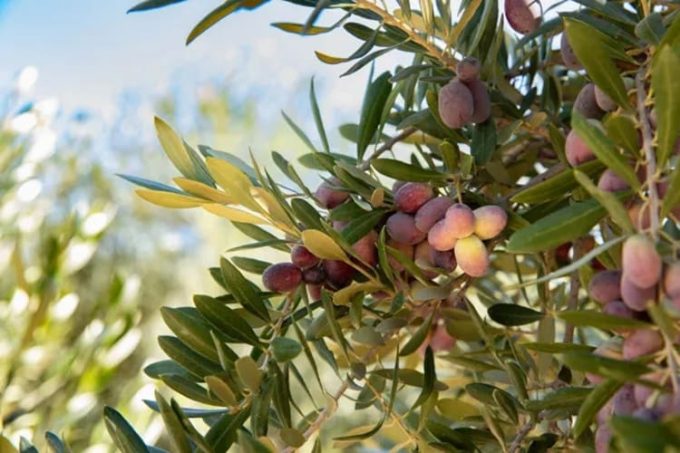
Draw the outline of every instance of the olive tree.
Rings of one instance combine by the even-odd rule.
[[[310,8],[306,23],[274,23],[283,32],[309,36],[343,30],[361,42],[347,58],[316,52],[321,63],[341,65],[345,75],[365,69],[388,52],[403,52],[413,61],[383,74],[370,73],[361,111],[339,132],[356,147],[352,154],[340,153],[328,138],[321,113],[323,101],[310,86],[311,111],[317,128],[313,136],[284,116],[308,152],[294,162],[279,151],[271,154],[276,170],[206,146],[186,143],[164,120],[155,119],[161,146],[180,173],[173,186],[129,176],[143,199],[168,208],[200,208],[231,222],[251,240],[234,245],[210,272],[223,291],[195,297],[191,306],[163,310],[169,332],[158,339],[168,358],[145,369],[174,393],[147,403],[162,416],[176,451],[272,451],[351,449],[360,444],[385,450],[538,452],[551,449],[654,452],[680,449],[678,378],[678,321],[680,306],[678,137],[680,133],[680,27],[677,2],[657,0],[529,4],[522,0],[469,0],[454,8],[450,1],[290,0],[291,6]],[[201,20],[187,37],[189,43],[234,12],[268,6],[263,0],[227,0]],[[124,451],[153,451],[113,408],[104,414],[114,441]],[[150,0],[133,7],[135,12],[166,6],[183,0]],[[308,188],[301,176],[302,168],[322,175],[322,185]],[[282,252],[280,263],[262,260],[271,249]]]

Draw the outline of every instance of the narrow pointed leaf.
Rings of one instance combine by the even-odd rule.
[[[284,363],[293,359],[299,355],[302,350],[302,345],[298,342],[291,338],[281,337],[276,337],[271,344],[272,352],[275,359],[280,363]]]
[[[399,180],[417,182],[440,182],[446,180],[446,175],[438,172],[413,165],[398,160],[383,158],[372,160],[371,164],[374,169],[384,175]]]
[[[607,210],[613,221],[627,233],[634,233],[634,227],[627,211],[617,196],[609,192],[604,191],[600,189],[584,174],[575,169],[574,174],[576,179],[588,192],[594,199],[598,200],[601,205]]]
[[[403,356],[408,355],[414,352],[422,345],[430,331],[433,319],[433,313],[430,313],[427,319],[425,319],[401,350],[399,354]]]
[[[503,411],[514,424],[518,424],[519,421],[518,416],[518,411],[515,402],[512,398],[509,398],[507,393],[499,391],[500,390],[496,389],[492,392],[492,396],[497,406],[503,410]]]
[[[180,194],[186,194],[174,187],[143,178],[135,176],[120,174],[116,175],[127,181],[137,185],[144,188],[149,189],[153,191],[162,191]]]
[[[303,35],[317,35],[327,33],[333,30],[333,27],[327,27],[313,26],[305,28],[304,24],[295,23],[289,22],[278,22],[270,24],[274,27],[286,32]]]
[[[680,204],[680,165],[677,165],[671,174],[669,181],[669,184],[666,195],[663,199],[661,213],[662,217],[666,216],[676,207]]]
[[[254,346],[259,344],[259,339],[250,326],[238,313],[224,304],[217,300],[207,296],[196,295],[194,298],[194,303],[203,316],[224,335],[232,339],[236,342],[243,342]]]
[[[631,188],[638,191],[640,184],[634,171],[631,167],[624,156],[620,153],[613,142],[600,129],[590,122],[578,112],[574,111],[572,114],[572,126],[578,135],[588,146],[599,160],[605,164],[610,169],[627,182]]]
[[[52,432],[49,431],[45,433],[45,439],[47,443],[50,450],[54,453],[71,453],[70,449],[61,438]],[[0,443],[0,451],[4,451]],[[179,453],[184,453],[183,451]]]
[[[584,22],[571,18],[565,18],[564,25],[569,38],[569,42],[575,54],[595,84],[611,97],[617,104],[628,110],[631,108],[627,96],[623,80],[618,69],[614,63],[613,58],[623,53],[616,41]]]
[[[180,136],[165,121],[158,117],[155,117],[155,125],[157,136],[166,154],[176,168],[187,178],[196,180],[200,180],[190,156]]]
[[[138,196],[148,202],[158,206],[173,209],[183,209],[192,208],[205,205],[209,201],[192,196],[179,193],[164,191],[159,191],[144,189],[136,189],[135,192]]]
[[[474,158],[477,165],[484,165],[491,159],[496,149],[496,126],[493,118],[490,118],[483,123],[476,125],[473,131],[471,147]]]
[[[655,56],[652,68],[652,87],[654,91],[655,106],[657,118],[658,158],[659,164],[663,166],[672,153],[677,142],[680,138],[680,130],[678,126],[680,122],[680,79],[677,75],[677,71],[680,66],[680,52],[676,46],[662,46]]]
[[[576,421],[573,428],[573,435],[577,439],[591,424],[596,415],[599,411],[614,395],[622,385],[621,382],[611,379],[607,379],[595,387],[585,399],[579,410]]]
[[[644,420],[636,417],[619,415],[621,416],[613,416],[609,423],[615,433],[617,440],[617,445],[621,446],[620,451],[629,452],[650,453],[672,451],[677,451],[680,447],[680,437],[677,432],[672,430],[665,424],[654,421]]]
[[[426,349],[423,363],[424,381],[423,389],[417,399],[413,404],[413,409],[425,403],[430,396],[434,391],[434,385],[436,381],[436,372],[434,354],[431,347],[429,345]]]
[[[489,317],[500,324],[507,326],[518,326],[532,323],[541,320],[546,314],[526,307],[518,305],[501,303],[491,306],[488,310]]]
[[[574,408],[578,408],[587,396],[591,393],[592,389],[588,387],[565,387],[550,392],[544,395],[539,399],[531,400],[526,403],[526,407],[531,411],[538,411],[554,409]]]
[[[652,13],[639,22],[635,27],[635,34],[648,43],[652,45],[658,44],[661,40],[665,32],[665,28],[663,22],[663,16],[659,13]]]
[[[187,45],[194,41],[199,36],[223,19],[232,13],[242,8],[249,9],[254,9],[269,0],[228,0],[216,8],[203,18],[191,31],[187,38],[186,43]]]
[[[604,125],[608,136],[619,146],[623,148],[632,156],[638,156],[640,152],[640,145],[637,130],[634,122],[631,117],[623,114],[616,113],[612,113],[605,120]]]
[[[222,371],[218,363],[196,352],[187,346],[178,339],[170,336],[159,336],[158,342],[162,350],[171,358],[191,373],[200,378],[207,375],[217,374]]]
[[[359,138],[357,144],[357,156],[360,161],[363,157],[366,149],[373,139],[379,127],[385,105],[392,87],[389,80],[391,76],[389,72],[385,72],[369,84],[364,97],[359,125]]]
[[[519,203],[536,204],[545,202],[564,197],[577,187],[578,183],[574,176],[574,170],[577,169],[590,177],[594,177],[600,173],[606,166],[598,160],[593,160],[580,165],[573,169],[561,165],[550,169],[544,174],[545,178],[521,190],[511,197],[511,201]]]
[[[289,126],[300,139],[310,150],[314,152],[318,152],[318,151],[304,131],[282,110],[282,115],[284,119]]]
[[[595,224],[605,215],[606,211],[595,199],[575,203],[552,213],[530,225],[515,232],[510,238],[507,248],[510,253],[534,253],[550,249],[588,233]]]
[[[185,432],[181,421],[177,416],[168,402],[163,398],[159,392],[155,392],[155,396],[158,407],[162,417],[165,428],[171,439],[174,447],[178,453],[191,453],[192,451],[191,445]]]
[[[160,8],[174,4],[179,3],[186,1],[187,0],[148,0],[140,3],[129,9],[127,13],[145,11],[153,9]]]
[[[310,100],[312,108],[312,111],[319,135],[324,151],[328,153],[330,152],[330,148],[327,137],[319,107],[318,102],[315,91],[314,79],[312,79],[310,83]]]
[[[221,268],[224,278],[224,282],[228,290],[241,305],[265,321],[269,321],[269,314],[265,303],[262,297],[253,287],[252,283],[246,279],[236,267],[228,260],[224,258],[221,261]]]
[[[520,284],[508,286],[507,289],[513,289],[532,286],[568,275],[590,262],[609,249],[625,240],[626,236],[614,237],[609,241],[597,246],[577,260],[566,266],[564,266],[553,272],[531,281],[525,281]]]
[[[224,403],[208,393],[205,388],[192,381],[188,380],[181,376],[170,374],[161,375],[161,381],[171,389],[188,398],[194,401],[214,406],[224,407]]]
[[[105,425],[116,446],[124,453],[144,453],[149,451],[146,445],[142,439],[120,413],[111,407],[106,407],[104,410]]]
[[[592,373],[611,378],[624,381],[635,379],[639,376],[647,373],[651,370],[644,364],[637,362],[621,360],[596,355],[590,352],[577,351],[573,351],[562,354],[562,359],[565,365],[575,370]]]
[[[218,360],[217,352],[215,349],[209,330],[209,325],[198,316],[191,316],[184,310],[167,307],[161,307],[161,314],[164,321],[173,333],[192,349],[201,354],[214,360]]]
[[[221,415],[227,412],[227,409],[216,409],[194,408],[182,407],[181,411],[185,416],[187,418],[202,418]],[[146,399],[142,401],[151,409],[156,412],[160,413],[160,408],[157,402],[150,400]]]
[[[204,183],[186,178],[177,177],[172,179],[181,189],[194,196],[222,204],[230,204],[235,202],[235,200],[228,196],[223,192],[212,187]]]
[[[648,327],[648,323],[637,319],[627,318],[611,315],[594,310],[576,310],[572,311],[565,311],[557,313],[557,317],[577,327],[581,327],[588,326],[606,330],[623,329],[632,329]]]
[[[235,414],[225,414],[210,428],[205,437],[205,439],[212,448],[215,453],[224,453],[228,451],[237,438],[237,432],[243,425],[250,415],[250,409],[246,408]]]
[[[302,232],[302,238],[303,244],[316,256],[322,259],[348,261],[348,257],[339,245],[329,236],[321,231],[309,229]]]

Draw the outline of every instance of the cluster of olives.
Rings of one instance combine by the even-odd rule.
[[[507,214],[501,207],[492,205],[479,207],[475,210],[446,196],[437,196],[432,186],[425,183],[397,181],[394,187],[394,211],[386,220],[387,246],[395,249],[416,264],[427,278],[434,278],[441,273],[451,273],[458,267],[470,277],[482,277],[489,268],[489,253],[484,241],[497,237],[507,225]],[[274,264],[268,267],[263,274],[263,284],[268,290],[283,293],[292,291],[305,282],[313,299],[318,299],[322,286],[333,291],[348,286],[357,275],[355,268],[344,261],[330,260],[320,260],[301,244],[292,248],[290,262]],[[379,236],[377,230],[372,230],[351,245],[357,266],[373,267],[379,265],[376,245]],[[318,204],[325,209],[334,209],[350,198],[337,179],[332,178],[320,185],[315,194]],[[405,271],[404,265],[390,255],[390,268],[399,274]],[[331,225],[340,232],[347,226],[346,222],[335,221]],[[412,276],[405,276],[407,281]]]
[[[467,57],[457,64],[457,76],[439,90],[438,104],[440,117],[446,126],[456,129],[471,123],[481,123],[487,120],[491,113],[491,105],[487,86],[479,79],[480,63],[476,58]]]
[[[612,415],[623,416],[629,416],[648,421],[657,421],[668,415],[674,415],[680,413],[680,397],[673,394],[670,382],[665,377],[664,373],[658,371],[641,376],[644,380],[658,384],[664,390],[656,390],[651,387],[640,384],[625,383],[610,400],[601,408],[596,417],[597,429],[595,435],[595,445],[597,453],[606,453],[610,451],[609,447],[612,436],[611,428],[607,422]],[[598,351],[603,355],[613,358],[621,358],[621,348],[619,339],[614,339],[606,344],[607,349]]]
[[[593,119],[600,119],[608,112],[616,110],[617,104],[603,91],[598,87],[592,83],[587,83],[579,92],[573,104],[573,110],[579,113],[586,118]],[[595,155],[589,147],[575,131],[571,130],[566,137],[565,148],[565,152],[567,160],[572,166],[576,166],[585,162],[595,159]],[[632,79],[625,79],[628,88],[632,88]]]
[[[265,269],[263,276],[263,284],[269,291],[284,293],[294,291],[303,281],[307,286],[310,296],[315,300],[320,299],[321,289],[324,285],[330,289],[339,289],[348,285],[353,279],[355,275],[355,269],[344,261],[336,260],[322,260],[302,245],[298,244],[291,249],[291,262],[274,264]],[[332,209],[344,203],[349,197],[349,193],[340,190],[340,183],[335,177],[323,182],[318,188],[315,195],[319,204],[326,209]],[[375,241],[369,244],[364,238],[355,244],[355,249],[363,246],[362,250],[373,250]]]
[[[480,207],[474,210],[462,203],[455,203],[452,199],[442,196],[435,196],[431,186],[423,183],[406,183],[399,187],[394,196],[397,211],[388,218],[386,228],[391,241],[401,250],[413,256],[417,262],[451,271],[458,266],[466,274],[473,277],[482,277],[489,268],[489,255],[483,240],[493,239],[500,234],[507,224],[507,214],[501,207],[492,205]]]
[[[322,260],[315,256],[303,245],[295,245],[291,251],[291,262],[273,264],[265,269],[263,276],[263,284],[268,290],[281,293],[286,293],[294,290],[302,283],[306,283],[311,299],[320,300],[321,290],[324,285],[330,289],[339,289],[348,285],[354,277],[355,269],[343,261],[335,260]]]
[[[639,230],[646,230],[650,228],[651,222],[651,207],[649,203],[646,203],[637,197],[630,200],[626,203],[627,211],[630,219],[634,226]],[[659,199],[663,199],[668,191],[669,183],[665,180],[656,184],[656,188]],[[680,220],[680,205],[673,207],[670,211],[671,215],[677,220]]]
[[[457,129],[471,123],[484,123],[491,115],[491,101],[489,97],[489,92],[484,84],[479,78],[480,64],[476,58],[468,57],[460,61],[456,68],[456,76],[439,91],[439,114],[444,124],[453,129]],[[516,32],[524,34],[534,32],[540,23],[540,18],[535,16],[527,0],[505,0],[505,16],[509,24]]]
[[[580,91],[574,103],[573,109],[585,117],[592,119],[600,119],[608,112],[614,111],[617,107],[616,103],[605,93],[592,83],[588,83]],[[567,160],[573,167],[595,159],[595,155],[591,149],[573,129],[567,135],[565,143],[565,152]],[[650,226],[650,205],[646,204],[638,197],[634,197],[626,202],[629,217],[634,226],[639,230],[647,230]],[[611,169],[606,169],[600,176],[597,185],[599,189],[608,192],[624,191],[630,189],[629,183]],[[663,198],[668,190],[668,182],[664,180],[656,184],[656,188],[659,198]],[[645,165],[638,165],[637,170],[638,179],[642,182],[646,179],[646,169]],[[571,52],[567,46],[566,52],[563,42],[563,58],[571,64],[576,61],[565,55]],[[680,219],[680,205],[671,211],[674,217]],[[633,80],[629,78],[624,79],[627,88],[632,88]],[[680,138],[676,144],[676,153],[680,153]],[[652,126],[656,125],[653,120]],[[653,115],[649,116],[653,119]]]
[[[645,318],[647,305],[651,302],[658,300],[660,288],[668,299],[675,305],[680,305],[680,263],[674,263],[664,268],[662,260],[652,240],[644,234],[638,234],[628,238],[623,245],[622,256],[622,270],[604,270],[594,275],[590,282],[588,291],[592,299],[602,305],[604,313],[627,318]],[[631,359],[658,351],[663,345],[662,337],[657,331],[649,329],[638,329],[629,334],[625,331],[621,332],[626,337],[623,343],[623,358]]]
[[[615,111],[618,107],[617,103],[605,92],[593,83],[588,83],[582,87],[574,101],[573,110],[579,113],[586,118],[598,120],[602,119],[607,113]],[[571,130],[567,135],[565,143],[565,154],[570,165],[576,166],[596,158],[590,148],[575,131]],[[561,37],[560,50],[563,63],[568,68],[576,70],[583,69],[569,43],[567,35],[563,33]],[[628,184],[609,169],[603,173],[598,184],[601,189],[609,191],[624,190],[628,188]],[[632,90],[635,81],[628,77],[624,77],[624,84],[627,90]]]
[[[283,293],[292,291],[302,283],[306,284],[310,297],[314,300],[320,299],[322,287],[332,291],[341,289],[349,285],[354,279],[357,273],[355,268],[346,262],[339,260],[322,260],[302,245],[298,244],[291,249],[291,262],[271,265],[263,272],[263,284],[268,290]],[[320,184],[315,194],[318,204],[323,208],[332,209],[344,203],[349,197],[348,193],[340,190],[340,182],[334,177]],[[357,265],[372,266],[377,265],[377,253],[376,244],[378,237],[378,233],[372,230],[354,243],[352,249],[357,259]],[[331,224],[337,231],[341,231],[347,226],[346,222],[335,221]]]
[[[616,110],[619,106],[604,91],[592,83],[588,83],[582,87],[574,101],[573,110],[589,119],[600,120],[608,113]],[[567,135],[565,143],[565,152],[567,160],[572,166],[576,166],[596,158],[590,148],[573,129]],[[562,56],[566,66],[571,67],[577,67],[578,63],[563,34]],[[634,85],[634,79],[625,76],[624,83],[627,90],[631,90]],[[626,184],[619,177],[616,182],[610,177],[616,175],[610,171],[607,177],[609,183],[614,182],[620,185]],[[652,127],[656,126],[654,109],[648,114]],[[676,151],[680,153],[680,139],[676,145]],[[628,188],[627,185],[615,190],[622,190]]]
[[[653,241],[645,235],[638,234],[628,238],[624,244],[622,252],[622,270],[605,270],[598,273],[591,279],[588,290],[590,297],[602,306],[605,313],[620,317],[647,320],[646,306],[658,300],[661,293],[676,307],[680,307],[680,261],[664,267]],[[600,412],[597,439],[598,451],[605,451],[612,433],[604,422],[609,415],[631,415],[650,420],[655,420],[667,414],[680,412],[680,400],[665,392],[655,392],[652,388],[639,384],[626,384]],[[594,353],[606,357],[630,360],[659,352],[664,346],[664,338],[655,328],[643,328],[634,330],[618,329],[620,335],[598,347]],[[655,373],[645,379],[662,384],[663,375]],[[599,376],[588,373],[588,379],[596,384],[603,379]]]

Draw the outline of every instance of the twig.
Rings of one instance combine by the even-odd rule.
[[[568,310],[573,311],[577,309],[578,305],[578,295],[580,288],[580,282],[578,274],[578,271],[574,271],[570,277],[570,288],[569,297],[567,305]],[[563,339],[563,343],[570,343],[573,341],[574,329],[574,325],[570,323],[566,324]]]
[[[532,66],[528,66],[518,67],[507,72],[504,75],[506,79],[511,79],[520,76],[543,70],[545,70],[548,65],[545,63],[541,63],[536,67]]]
[[[532,144],[530,140],[520,139],[513,144],[509,147],[503,150],[502,161],[504,165],[508,165],[515,162],[518,158],[520,156],[527,152],[529,147]]]
[[[533,419],[524,424],[521,429],[517,433],[510,446],[507,453],[514,453],[520,448],[521,444],[524,439],[535,426],[536,423]]]
[[[646,94],[644,84],[645,71],[642,67],[636,75],[637,106],[639,118],[642,128],[643,149],[647,163],[646,168],[646,180],[649,193],[651,228],[652,235],[655,241],[658,239],[659,219],[659,202],[656,184],[656,161],[652,146],[653,140],[653,136],[647,113],[645,106]]]
[[[402,30],[408,35],[410,40],[424,48],[429,55],[442,63],[446,67],[455,72],[457,61],[453,56],[445,52],[422,36],[414,29],[410,26],[400,21],[385,9],[368,0],[355,0],[356,7],[370,11],[380,16],[384,24],[393,26]]]
[[[517,256],[518,255],[513,255],[513,260],[516,274],[517,274],[518,281],[521,286],[520,291],[525,302],[526,302],[527,306],[532,306],[525,286],[524,285],[524,281],[523,277]]]
[[[674,349],[673,343],[671,339],[664,334],[665,347],[668,361],[669,367],[671,371],[671,382],[674,394],[678,394],[680,390],[679,387],[678,376],[680,376],[678,368],[678,359]]]
[[[287,296],[279,318],[273,327],[272,332],[272,341],[279,336],[285,320],[290,316],[295,306],[293,299],[293,295],[292,293]],[[266,371],[267,366],[271,356],[272,356],[272,352],[269,348],[264,358],[262,364],[260,368]]]
[[[578,307],[578,295],[580,288],[580,282],[578,270],[575,270],[570,277],[570,290],[567,305],[568,310],[576,310]],[[573,341],[574,329],[574,325],[570,323],[566,324],[564,333],[563,342],[566,343],[570,343]],[[573,260],[576,261],[583,255],[583,241],[579,239],[574,242],[574,255]]]
[[[348,389],[352,381],[348,376],[336,391],[331,397],[334,400],[335,404],[327,405],[305,431],[303,435],[306,441],[308,440],[322,427],[323,423],[333,415],[337,409],[338,403],[340,399]],[[367,351],[361,359],[361,362],[366,362],[370,356],[374,353],[376,348],[372,348],[368,351]],[[281,453],[292,453],[296,450],[291,447],[287,447],[281,450]]]
[[[406,127],[402,132],[386,141],[386,142],[372,153],[359,167],[361,170],[365,170],[369,168],[371,161],[377,158],[385,152],[392,149],[393,146],[416,132],[418,130],[414,127]]]
[[[366,385],[380,403],[387,416],[391,418],[401,429],[408,438],[404,445],[417,444],[420,437],[417,432],[412,432],[405,423],[402,417],[393,410],[392,413],[386,413],[389,406],[383,397],[381,393],[372,386],[367,379]],[[401,450],[394,450],[397,451],[403,451]]]
[[[305,431],[303,435],[306,440],[310,439],[313,434],[318,431],[326,420],[331,417],[337,408],[338,401],[347,390],[350,384],[349,378],[345,380],[332,397],[335,402],[335,405],[329,405],[322,411],[311,425]],[[294,448],[288,447],[282,450],[282,453],[290,453],[294,452]]]

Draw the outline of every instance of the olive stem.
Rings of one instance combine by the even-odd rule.
[[[320,429],[325,421],[333,415],[337,409],[338,402],[340,399],[349,388],[352,381],[350,377],[347,377],[333,395],[330,396],[334,403],[327,405],[305,431],[303,435],[306,441]],[[375,351],[375,347],[366,352],[361,359],[361,362],[365,363],[368,359]],[[291,447],[287,447],[281,450],[282,453],[292,453],[296,450]]]
[[[524,439],[534,427],[536,422],[532,419],[526,423],[522,427],[518,432],[511,444],[508,450],[508,453],[514,453],[519,449],[521,444]]]
[[[673,393],[677,395],[680,392],[678,378],[679,374],[678,365],[678,359],[677,354],[674,349],[672,340],[664,334],[664,339],[667,358],[670,370],[671,382],[673,389]]]
[[[636,75],[637,101],[637,106],[640,124],[642,129],[643,147],[644,154],[647,162],[646,171],[646,180],[649,193],[651,228],[652,237],[655,241],[658,239],[659,219],[659,202],[656,184],[656,159],[652,148],[653,136],[645,106],[646,94],[644,86],[644,68],[641,68]]]
[[[578,307],[578,296],[580,288],[580,279],[579,279],[578,270],[573,272],[570,277],[570,289],[568,303],[568,310],[576,310]],[[570,343],[573,341],[574,329],[574,325],[568,322],[564,332],[563,343]],[[574,244],[574,255],[573,260],[576,261],[582,257],[583,253],[583,244],[581,239],[577,239]]]
[[[418,131],[415,127],[407,127],[401,132],[393,137],[389,139],[381,146],[372,153],[358,168],[362,170],[366,170],[369,168],[371,161],[377,158],[385,152],[392,149],[393,146]]]
[[[280,317],[278,319],[272,329],[273,333],[270,342],[277,338],[280,334],[281,329],[286,318],[292,313],[295,306],[294,301],[293,293],[289,293],[286,297],[284,304],[282,308]],[[267,350],[267,352],[264,357],[262,365],[259,367],[266,372],[267,365],[273,353],[270,346]],[[304,288],[301,290],[304,291]]]
[[[417,444],[420,437],[417,432],[415,433],[408,429],[402,417],[394,412],[390,414],[387,414],[401,429],[408,438],[408,440],[401,445],[412,444],[418,445]],[[365,385],[369,388],[376,398],[379,400],[383,410],[387,411],[388,405],[380,392],[373,387],[368,380],[367,380]]]

